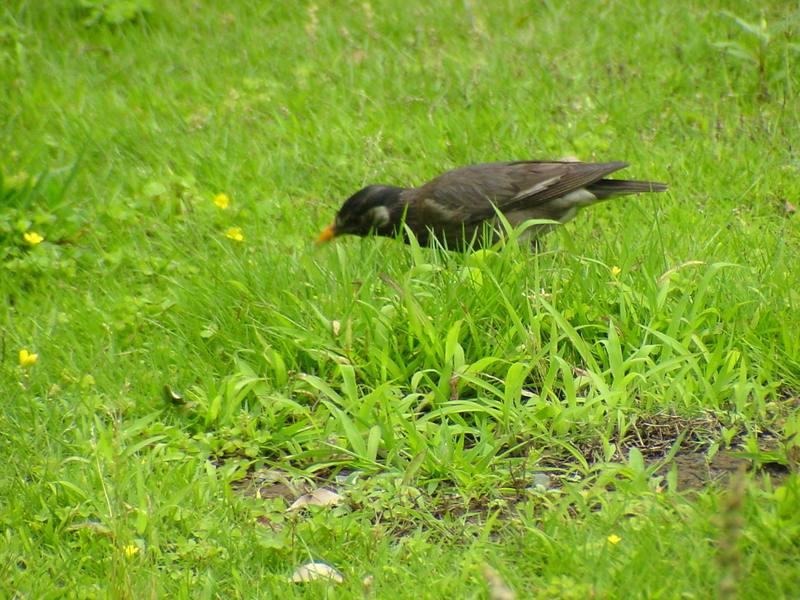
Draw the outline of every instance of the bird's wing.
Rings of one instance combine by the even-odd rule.
[[[498,205],[501,210],[506,211],[536,207],[580,189],[601,179],[611,173],[628,166],[626,162],[594,163],[572,162],[518,162],[509,165],[510,176],[520,189],[516,196]]]
[[[418,188],[408,190],[406,200],[413,205],[420,218],[430,225],[437,223],[464,223],[480,221],[494,216],[495,207],[503,212],[538,206],[582,188],[627,165],[623,162],[601,163],[526,161],[517,161],[474,165],[447,172]]]

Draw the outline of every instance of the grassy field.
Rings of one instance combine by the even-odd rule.
[[[800,214],[800,13],[787,2],[691,1],[448,2],[339,0],[317,3],[109,0],[14,0],[0,8],[0,383],[0,597],[13,598],[513,597],[524,598],[796,598],[800,587]],[[551,236],[538,256],[513,244],[469,255],[447,254],[383,239],[343,239],[318,249],[312,242],[346,196],[367,183],[418,184],[447,169],[475,161],[563,157],[632,163],[621,176],[669,182],[669,193],[631,197],[593,207]],[[343,574],[344,582],[287,583],[294,569],[311,560],[328,562]],[[324,486],[342,496],[337,506],[286,511],[298,495]]]

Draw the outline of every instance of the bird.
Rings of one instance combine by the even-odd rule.
[[[400,237],[408,243],[412,234],[420,245],[431,246],[439,245],[450,250],[463,250],[482,247],[497,242],[503,231],[498,212],[515,228],[531,218],[555,222],[534,224],[524,232],[534,248],[540,236],[559,224],[567,223],[584,207],[619,196],[668,190],[666,184],[648,181],[611,179],[605,177],[629,165],[625,162],[592,163],[569,160],[544,161],[534,160],[521,160],[475,164],[448,171],[420,186],[407,188],[390,185],[369,185],[350,196],[339,209],[332,224],[323,230],[316,241],[319,245],[342,235]]]

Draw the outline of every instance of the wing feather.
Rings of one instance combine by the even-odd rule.
[[[472,165],[447,172],[420,187],[404,192],[404,199],[414,207],[421,221],[433,226],[440,224],[444,226],[456,223],[474,223],[494,216],[495,207],[503,212],[532,208],[536,207],[580,189],[627,165],[623,162],[601,163],[589,163],[558,161],[515,161]]]

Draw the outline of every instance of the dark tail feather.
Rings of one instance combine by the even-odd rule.
[[[667,185],[661,183],[644,181],[624,180],[601,179],[585,187],[586,189],[596,196],[599,200],[603,200],[618,196],[632,194],[652,192],[663,192],[667,190]]]

